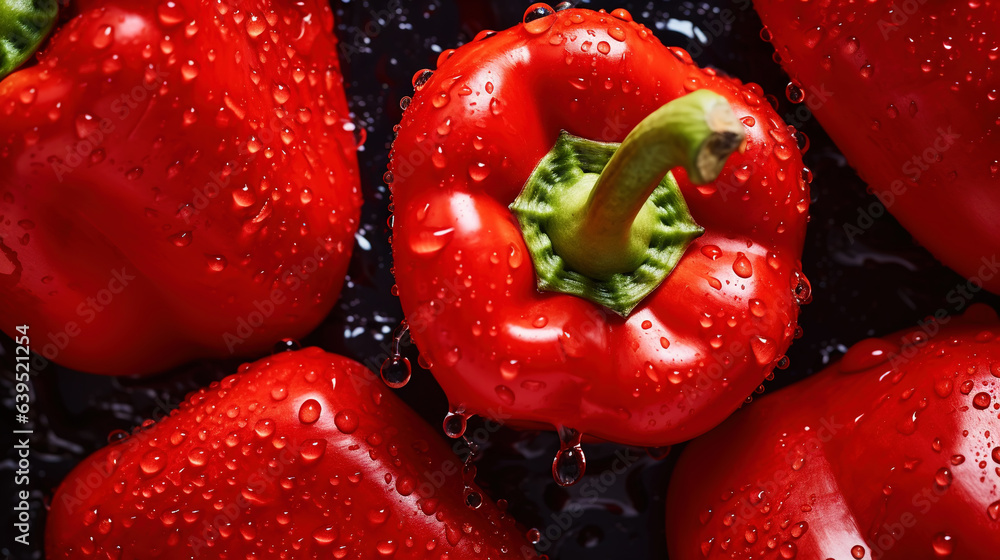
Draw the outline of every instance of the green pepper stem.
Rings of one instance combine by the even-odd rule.
[[[681,167],[685,169],[691,182],[695,184],[709,183],[718,177],[728,156],[741,145],[745,137],[744,129],[723,96],[706,90],[698,90],[666,104],[641,121],[628,135],[599,175],[585,174],[579,183],[593,182],[592,188],[580,188],[560,202],[562,209],[550,233],[555,251],[565,260],[568,266],[591,278],[607,279],[616,274],[635,270],[646,258],[654,218],[646,202],[671,168]]]
[[[55,0],[2,0],[0,4],[0,80],[11,73],[33,56],[55,24],[59,3]]]

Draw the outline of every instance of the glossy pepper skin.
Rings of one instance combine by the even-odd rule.
[[[360,203],[355,141],[351,129],[332,28],[333,16],[325,1],[291,3],[260,0],[235,6],[193,0],[138,2],[82,0],[73,4],[35,64],[8,75],[0,84],[0,315],[5,330],[27,322],[44,342],[35,352],[62,365],[90,372],[117,375],[156,372],[200,356],[259,355],[281,338],[303,336],[322,320],[337,298],[352,249]]]
[[[883,0],[864,2],[833,0],[806,3],[793,0],[756,0],[754,4],[786,71],[804,94],[804,101],[852,165],[896,219],[940,261],[993,292],[1000,293],[1000,278],[995,265],[1000,246],[1000,194],[1000,119],[997,108],[1000,91],[1000,68],[995,30],[1000,23],[1000,3],[995,1],[906,3]],[[843,227],[849,240],[863,239],[873,212],[864,212]]]
[[[465,484],[462,463],[434,431],[360,364],[315,348],[278,354],[241,367],[239,372],[190,395],[176,411],[93,454],[68,475],[52,500],[46,532],[47,559],[104,558],[274,558],[398,558],[402,559],[477,558],[532,558],[533,550],[511,520],[471,483]],[[476,511],[465,504],[468,492],[483,500]]]
[[[976,304],[961,317],[888,336],[860,341],[837,363],[814,376],[753,403],[686,448],[673,475],[668,501],[667,537],[671,560],[776,558],[896,559],[935,558],[982,560],[995,558],[1000,544],[1000,344],[1000,323],[994,310]]]
[[[501,410],[514,424],[569,428],[587,435],[633,445],[661,446],[692,438],[722,421],[764,380],[792,341],[800,302],[808,298],[808,285],[799,270],[809,197],[797,143],[755,86],[696,67],[684,50],[666,47],[623,9],[610,14],[574,8],[558,12],[534,6],[523,24],[495,34],[484,32],[462,48],[442,53],[432,77],[420,72],[415,78],[416,92],[406,111],[392,150],[393,250],[398,291],[414,340],[457,412],[492,415]],[[696,90],[714,92],[730,105],[747,139],[725,164],[717,180],[695,187],[684,168],[673,172],[691,215],[705,232],[690,245],[665,281],[625,316],[578,296],[541,291],[519,222],[509,207],[564,130],[575,136],[603,142],[621,142],[638,123],[665,104]]]

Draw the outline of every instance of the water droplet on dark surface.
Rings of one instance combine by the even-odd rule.
[[[295,351],[302,348],[301,344],[297,340],[289,338],[285,338],[275,344],[272,348],[272,354],[276,354],[288,351]]]
[[[586,459],[580,444],[582,434],[572,429],[563,427],[559,429],[560,447],[553,461],[552,468],[553,478],[559,486],[571,486],[577,483],[584,475],[586,468]]]
[[[412,368],[409,359],[404,357],[390,357],[383,362],[380,368],[380,376],[387,386],[396,389],[404,387],[410,380]]]
[[[463,436],[465,432],[467,424],[467,419],[465,415],[454,412],[449,412],[446,416],[443,422],[443,428],[446,435],[451,438],[456,439]]]

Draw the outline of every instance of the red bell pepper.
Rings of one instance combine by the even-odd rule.
[[[941,2],[880,0],[803,2],[798,0],[756,0],[754,4],[766,26],[765,30],[793,81],[789,86],[790,100],[804,102],[881,202],[920,243],[945,264],[969,278],[975,287],[1000,293],[1000,137],[1000,64],[996,63],[1000,49],[994,35],[1000,22],[1000,3],[993,1]],[[859,209],[856,219],[842,226],[850,241],[859,239],[884,210],[876,205]]]
[[[127,374],[160,371],[196,357],[259,354],[281,338],[303,336],[322,320],[337,298],[351,252],[360,204],[356,151],[336,53],[332,13],[326,2],[257,2],[244,8],[192,0],[153,2],[82,0],[74,3],[35,64],[10,74],[0,82],[0,223],[0,321],[6,330],[27,322],[39,336],[38,354],[67,366],[96,373]]]
[[[950,558],[966,560],[992,560],[1000,549],[1000,337],[1000,322],[991,308],[977,304],[960,317],[882,338],[864,340],[851,348],[839,363],[806,380],[761,399],[732,416],[723,425],[688,445],[675,470],[668,499],[667,537],[672,560],[775,558],[788,559],[883,559]]]
[[[533,558],[534,550],[509,516],[487,499],[471,481],[475,469],[466,469],[436,433],[360,364],[315,348],[276,355],[239,368],[241,372],[190,395],[178,410],[95,453],[71,472],[53,497],[46,530],[46,552],[49,559],[330,558],[458,559],[463,558]]]
[[[809,287],[799,268],[810,193],[795,138],[763,98],[760,88],[695,66],[686,51],[666,47],[623,9],[609,13],[534,5],[521,25],[499,33],[483,32],[467,45],[440,55],[437,71],[421,71],[392,150],[393,250],[398,292],[415,343],[448,395],[456,413],[445,422],[451,436],[461,433],[463,415],[499,408],[518,425],[558,426],[571,445],[579,433],[633,445],[661,446],[689,439],[718,424],[744,401],[782,359],[796,329],[798,304],[808,299]]]

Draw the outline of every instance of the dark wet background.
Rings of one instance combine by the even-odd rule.
[[[779,114],[806,133],[811,144],[804,161],[813,172],[811,224],[803,256],[804,269],[813,286],[814,301],[802,310],[804,336],[787,352],[792,365],[768,384],[768,391],[817,371],[862,338],[908,327],[940,309],[957,313],[956,301],[968,301],[955,290],[966,281],[936,262],[887,214],[851,244],[844,232],[844,223],[857,224],[859,210],[877,203],[803,105],[790,104],[784,93],[788,78],[772,59],[773,48],[760,39],[761,24],[747,0],[699,2],[579,2],[580,6],[598,9],[626,8],[666,44],[687,48],[698,63],[762,85],[779,102]],[[338,307],[318,330],[303,340],[376,367],[387,354],[392,331],[402,318],[397,300],[390,295],[387,190],[382,181],[393,126],[400,118],[399,98],[412,94],[411,77],[419,68],[432,68],[439,52],[470,40],[481,29],[502,29],[519,22],[530,1],[437,0],[361,2],[333,0],[351,106],[357,121],[368,135],[360,158],[366,202],[348,282]],[[588,473],[577,487],[565,490],[551,482],[550,465],[559,443],[553,434],[518,433],[503,429],[486,437],[478,463],[478,481],[494,499],[504,498],[521,524],[541,530],[540,550],[554,559],[666,558],[663,505],[673,456],[658,462],[641,450],[628,450],[632,466],[624,476],[612,476],[611,465],[621,448],[612,445],[586,446]],[[31,474],[33,508],[32,551],[12,546],[12,501],[0,504],[4,557],[42,558],[44,500],[77,462],[104,444],[110,431],[130,428],[177,405],[186,393],[235,371],[237,362],[202,362],[146,380],[114,379],[78,373],[53,365],[34,374],[33,429]],[[429,373],[415,368],[413,379],[399,394],[437,427],[448,405]],[[10,426],[13,407],[12,341],[3,337],[0,395],[2,425]],[[4,428],[0,481],[10,489],[15,468],[8,428]],[[1000,298],[980,293],[973,298],[1000,307]],[[410,346],[404,350],[416,367],[416,350]],[[482,425],[471,421],[469,434]]]

